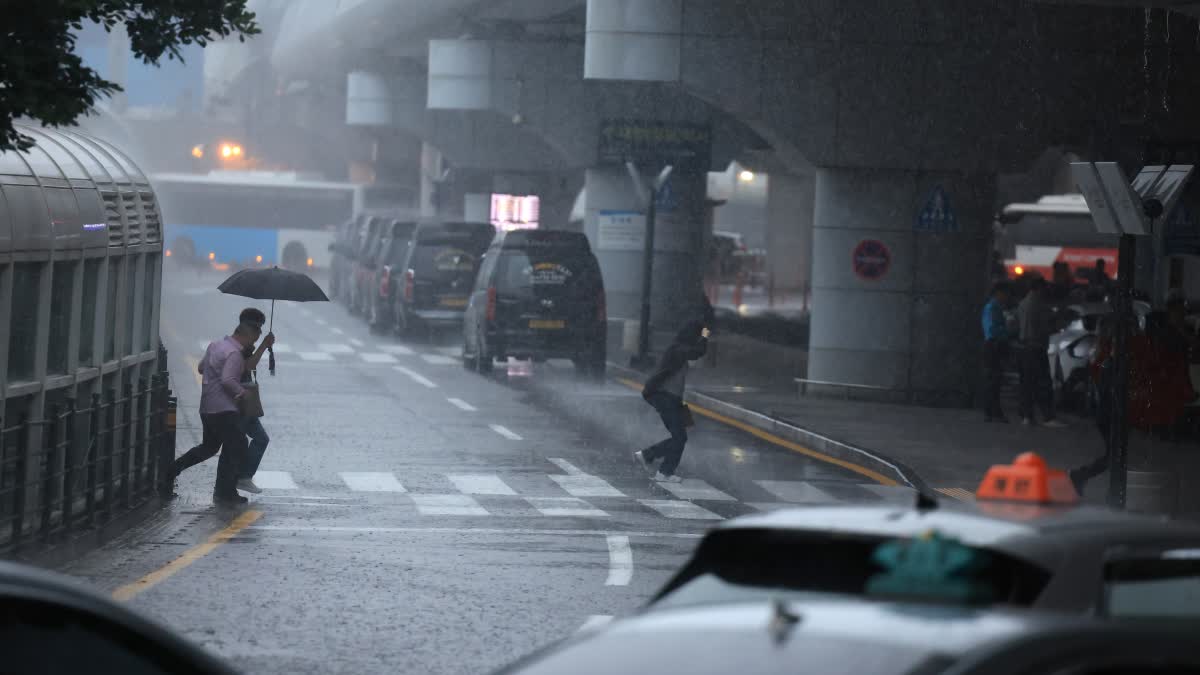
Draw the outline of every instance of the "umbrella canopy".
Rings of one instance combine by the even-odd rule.
[[[329,301],[328,297],[312,279],[303,274],[274,267],[262,269],[250,269],[237,272],[223,282],[217,289],[223,293],[262,300],[279,300],[299,302],[316,301]]]

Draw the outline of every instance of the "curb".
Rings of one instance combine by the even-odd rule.
[[[930,488],[911,467],[878,452],[844,443],[778,418],[735,405],[709,395],[688,389],[684,397],[686,402],[705,407],[762,431],[767,432],[843,461],[855,464],[893,478],[903,485],[924,493],[933,493]],[[628,367],[609,361],[609,370],[640,382],[644,379],[644,374]]]

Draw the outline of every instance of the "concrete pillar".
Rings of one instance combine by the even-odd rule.
[[[815,380],[878,386],[911,393],[909,399],[919,403],[968,405],[974,384],[980,337],[978,314],[985,295],[994,176],[986,174],[823,168],[816,171],[812,266],[813,293],[808,375]],[[935,218],[920,218],[926,209],[940,209]]]
[[[637,319],[640,311],[644,238],[645,209],[627,171],[622,166],[587,169],[584,176],[585,204],[584,228],[600,263],[607,294],[610,319]],[[698,301],[701,291],[703,252],[707,236],[703,229],[705,214],[706,175],[702,174],[676,174],[671,177],[668,192],[659,202],[656,224],[654,270],[652,286],[651,322],[656,329],[671,330],[687,317]]]
[[[769,283],[778,291],[789,292],[799,291],[808,287],[811,277],[815,176],[798,176],[781,173],[773,173],[768,177],[766,245]]]

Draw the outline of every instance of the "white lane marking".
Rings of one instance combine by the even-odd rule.
[[[451,515],[474,516],[487,516],[491,514],[470,497],[462,494],[413,494],[411,496],[419,511],[425,515]]]
[[[397,359],[392,355],[384,353],[360,353],[359,356],[364,362],[375,364],[396,363]]]
[[[299,352],[297,356],[306,361],[321,361],[326,362],[334,360],[333,356],[325,352]]]
[[[391,472],[340,472],[339,475],[349,488],[354,491],[371,492],[384,492],[403,493],[407,490]]]
[[[421,357],[424,361],[433,365],[452,365],[457,364],[459,360],[448,356],[437,354],[422,354]]]
[[[553,463],[569,475],[587,475],[586,473],[563,458],[546,458]]]
[[[549,475],[561,488],[569,494],[576,497],[624,497],[623,493],[599,477],[588,475]]]
[[[605,536],[612,535],[621,535],[631,537],[695,540],[704,537],[704,533],[658,532],[650,531],[613,531],[582,529],[488,528],[466,528],[433,526],[425,527],[324,526],[316,525],[252,525],[243,530],[286,532],[365,533],[394,534],[429,533],[500,535],[554,536],[568,536],[575,537],[595,535]]]
[[[429,388],[436,388],[437,386],[434,382],[414,371],[400,366],[393,366],[394,369],[404,374],[417,383]]]
[[[387,353],[401,355],[409,355],[413,354],[413,350],[407,346],[401,345],[379,345],[375,348]]]
[[[639,499],[640,503],[656,511],[665,518],[678,519],[711,520],[723,520],[722,517],[697,505],[687,501],[671,500],[661,500]]]
[[[460,492],[467,494],[484,495],[497,495],[514,496],[518,494],[497,476],[489,474],[447,474],[448,478]]]
[[[290,345],[284,343],[280,343],[276,342],[272,347],[273,351],[277,353],[291,353],[294,351]]]
[[[754,480],[754,482],[776,497],[786,502],[799,503],[823,503],[837,501],[833,496],[825,492],[809,481]]]
[[[478,410],[475,407],[466,402],[461,399],[451,397],[446,400],[461,410],[468,412],[473,412]]]
[[[610,562],[608,575],[605,585],[610,586],[628,586],[634,572],[632,552],[628,536],[610,535],[606,537],[608,546]]]
[[[354,352],[353,348],[348,345],[339,343],[318,343],[318,348],[323,351],[334,354],[350,354]]]
[[[316,318],[314,322],[320,325],[328,325],[328,321],[322,318]]]
[[[519,441],[524,440],[523,437],[502,425],[496,424],[489,424],[489,427],[496,433],[510,440]]]
[[[526,497],[524,500],[545,516],[564,517],[608,517],[608,513],[591,505],[587,502],[573,497]]]
[[[611,615],[590,615],[584,623],[577,630],[577,632],[585,632],[600,629],[612,621],[614,617]]]
[[[657,484],[670,492],[680,499],[691,500],[725,501],[737,501],[737,499],[713,487],[704,481],[697,479],[685,479],[678,483],[662,482]]]
[[[366,344],[361,340],[354,338],[347,340],[350,344],[356,347],[362,347]]]
[[[331,332],[338,335],[345,335],[344,331],[340,328],[335,326],[330,328]]]
[[[264,489],[272,489],[293,490],[298,488],[290,473],[285,471],[268,471],[260,470],[255,473],[254,479],[255,484]]]

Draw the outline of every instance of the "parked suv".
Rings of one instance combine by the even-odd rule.
[[[368,322],[372,332],[381,332],[391,329],[395,324],[393,309],[398,292],[403,292],[404,271],[412,237],[417,226],[415,222],[396,219],[386,224],[381,238],[375,265],[374,292],[371,297],[371,301],[367,314]]]
[[[417,327],[460,326],[482,255],[495,235],[495,227],[487,223],[420,223],[411,237],[404,261],[402,278],[395,281],[397,292],[393,294],[392,312],[397,332],[402,335],[410,333]]]
[[[486,254],[464,318],[463,364],[480,372],[490,372],[494,360],[511,357],[538,360],[553,358],[571,358],[579,373],[600,379],[605,375],[607,323],[605,296],[600,267],[583,233],[555,231],[519,230],[498,235]]]
[[[343,223],[336,232],[334,241],[329,247],[332,254],[332,259],[330,273],[330,287],[332,299],[348,303],[353,276],[353,266],[358,248],[358,234],[366,220],[366,216],[360,215]]]

